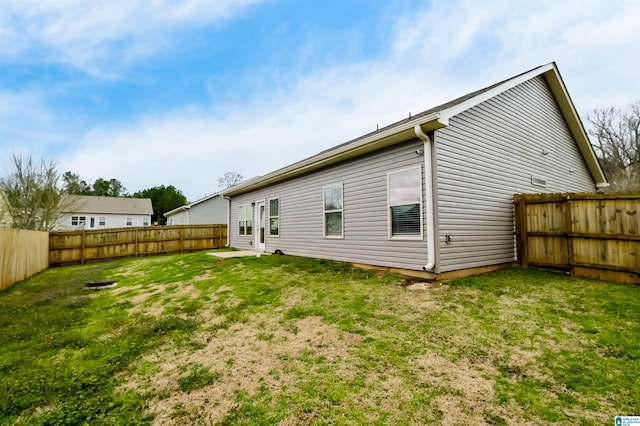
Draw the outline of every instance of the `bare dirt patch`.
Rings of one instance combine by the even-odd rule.
[[[295,386],[296,378],[305,367],[301,358],[305,356],[322,357],[324,363],[330,365],[342,377],[348,377],[354,373],[348,368],[348,361],[353,359],[349,352],[351,347],[362,340],[361,336],[343,332],[315,317],[308,317],[295,321],[295,333],[275,319],[273,315],[252,315],[248,322],[236,325],[227,330],[220,330],[202,349],[189,353],[179,350],[165,349],[150,357],[146,357],[140,362],[150,362],[159,367],[159,372],[152,377],[133,376],[124,388],[151,388],[160,395],[169,394],[167,398],[154,400],[150,404],[150,411],[156,414],[155,424],[182,424],[187,418],[207,422],[218,422],[234,407],[237,391],[253,396],[262,386],[275,391],[288,386]],[[191,392],[182,392],[177,385],[178,378],[184,373],[184,366],[195,363],[203,364],[219,378],[213,384]],[[180,415],[175,415],[175,407],[180,407]]]
[[[482,366],[472,365],[463,360],[454,363],[435,353],[429,352],[416,359],[419,377],[430,386],[454,388],[455,392],[449,392],[437,398],[438,409],[443,413],[443,424],[485,424],[486,415],[490,412],[489,402],[494,398],[494,380],[487,378],[497,373],[491,366],[484,364]]]
[[[496,404],[494,388],[495,384],[494,377],[500,374],[490,362],[472,363],[465,359],[459,360],[455,363],[436,353],[430,352],[416,359],[420,379],[430,386],[453,389],[436,398],[438,408],[443,414],[442,424],[467,424],[482,425],[493,424],[488,420],[499,415],[507,424],[522,425],[534,425],[538,423],[526,419],[520,407],[513,406],[513,404]]]
[[[163,284],[156,284],[151,286],[136,285],[123,288],[117,293],[123,299],[128,299],[134,306],[128,311],[132,313],[143,312],[155,316],[161,315],[165,308],[166,303],[170,303],[162,296],[164,295],[173,300],[182,298],[197,299],[202,293],[190,283],[179,282],[170,286]],[[154,297],[156,299],[152,302],[148,301]]]

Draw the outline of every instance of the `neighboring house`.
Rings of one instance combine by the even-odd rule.
[[[54,229],[58,231],[65,230],[119,228],[137,226],[150,226],[153,212],[151,199],[147,198],[108,197],[92,196],[68,195],[63,198],[64,210]]]
[[[216,193],[193,202],[179,207],[163,214],[167,219],[167,225],[206,224],[227,224],[228,220],[229,202],[220,193]]]
[[[239,248],[321,258],[393,268],[440,273],[464,269],[479,271],[514,263],[516,259],[513,212],[513,195],[517,193],[593,191],[608,184],[555,63],[550,63],[426,111],[225,191],[224,195],[230,199],[229,245]]]

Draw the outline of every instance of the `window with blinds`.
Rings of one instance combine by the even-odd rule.
[[[396,171],[388,173],[389,237],[395,239],[422,239],[422,186],[421,169],[418,165],[418,167]]]

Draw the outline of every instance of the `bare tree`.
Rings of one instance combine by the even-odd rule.
[[[59,176],[56,163],[42,161],[39,167],[35,165],[31,157],[24,158],[20,155],[13,153],[10,158],[11,164],[14,169],[12,173],[4,179],[0,179],[0,195],[3,199],[3,208],[10,219],[13,227],[21,229],[38,230],[48,230],[52,229],[64,208],[62,197],[62,190],[57,187]]]
[[[595,138],[594,148],[611,183],[611,191],[635,191],[640,190],[640,101],[636,101],[625,110],[620,110],[614,107],[596,109],[587,118],[590,124],[589,134]]]
[[[242,181],[243,176],[235,172],[226,172],[223,177],[218,179],[218,186],[225,189],[236,185]]]

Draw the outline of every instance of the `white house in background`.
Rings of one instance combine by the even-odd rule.
[[[102,229],[147,226],[151,225],[151,217],[153,213],[151,198],[135,198],[67,195],[63,200],[64,210],[54,229],[58,231],[83,229],[90,230],[97,230]]]
[[[227,224],[229,207],[228,200],[224,198],[221,194],[217,193],[202,198],[189,204],[184,205],[163,214],[167,219],[167,225],[222,224]]]

